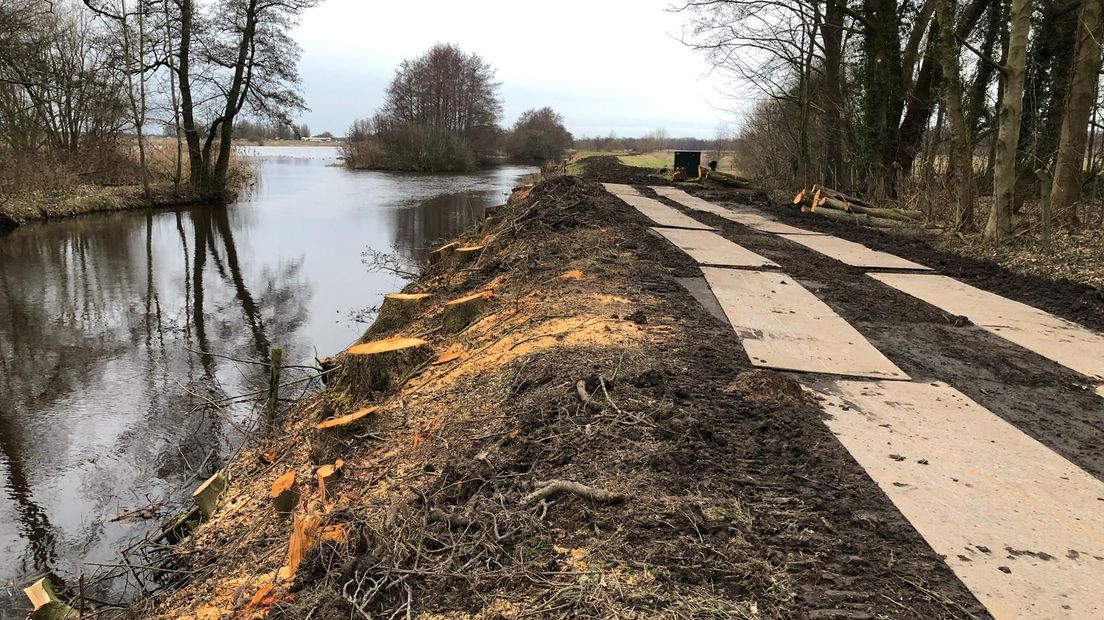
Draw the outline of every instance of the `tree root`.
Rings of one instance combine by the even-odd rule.
[[[564,492],[571,493],[590,500],[606,503],[618,502],[626,497],[622,494],[596,488],[572,481],[560,480],[552,480],[550,481],[539,481],[534,484],[535,490],[522,498],[521,505],[527,505],[546,498],[557,493]]]

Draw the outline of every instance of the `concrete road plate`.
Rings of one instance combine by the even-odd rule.
[[[908,376],[876,349],[855,329],[812,293],[784,273],[749,271],[703,267],[702,271],[740,339],[752,363],[757,366],[790,370],[850,376],[908,380]]]
[[[1035,308],[968,285],[949,277],[931,274],[868,274],[869,276],[952,314],[964,316],[982,328],[1051,360],[1096,380],[1104,380],[1104,335]]]
[[[657,224],[665,227],[704,230],[714,230],[716,229],[701,223],[673,208],[651,198],[622,194],[617,194],[618,198],[635,208]]]
[[[661,235],[700,264],[739,267],[778,267],[777,264],[737,244],[730,241],[711,231],[664,228],[655,227],[651,229]]]
[[[603,187],[610,193],[617,195],[630,195],[639,196],[640,194],[636,189],[626,184],[608,183],[602,183]]]
[[[910,522],[995,618],[1104,618],[1104,484],[951,387],[942,383],[838,381],[824,385],[825,411],[833,417],[825,423]]]
[[[730,212],[728,209],[691,195],[680,189],[667,186],[651,186],[650,188],[660,195],[690,209],[722,215]]]
[[[884,252],[873,250],[860,244],[829,235],[810,235],[804,234],[796,235],[782,234],[781,236],[850,266],[868,268],[930,270],[930,268]]]

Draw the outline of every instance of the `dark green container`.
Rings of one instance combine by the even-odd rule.
[[[701,151],[676,151],[674,157],[674,167],[683,169],[688,176],[696,177],[698,173],[698,168],[701,163]]]

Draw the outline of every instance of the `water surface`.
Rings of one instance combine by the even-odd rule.
[[[505,167],[471,175],[427,176],[349,171],[333,165],[338,151],[330,147],[260,148],[247,151],[261,175],[255,188],[234,205],[93,216],[26,226],[0,238],[0,587],[0,613],[24,608],[21,588],[48,571],[67,583],[96,570],[95,563],[114,563],[118,549],[156,527],[157,519],[116,518],[151,504],[159,516],[184,503],[198,480],[212,473],[257,418],[254,398],[224,404],[225,397],[264,389],[267,371],[262,365],[271,346],[284,347],[285,364],[304,364],[345,347],[366,328],[355,319],[405,282],[394,274],[369,271],[361,261],[365,248],[396,252],[407,260],[419,261],[434,241],[454,235],[497,203],[529,168]]]

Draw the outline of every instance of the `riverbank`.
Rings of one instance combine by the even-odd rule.
[[[88,214],[154,208],[164,208],[198,203],[198,198],[187,192],[177,193],[170,183],[154,186],[152,204],[146,200],[142,186],[109,187],[94,185],[84,185],[69,189],[47,192],[29,192],[12,198],[0,207],[0,233],[31,222],[54,220]]]
[[[189,189],[186,183],[179,186],[167,181],[156,181],[151,184],[151,200],[147,200],[141,184],[113,185],[91,184],[79,184],[67,185],[48,190],[29,189],[13,193],[0,203],[0,234],[31,222],[56,220],[88,214],[148,209],[168,208],[200,204],[205,200]],[[248,163],[238,156],[231,160],[228,185],[233,188],[231,196],[227,200],[232,201],[237,194],[256,180],[256,173]],[[162,171],[154,178],[163,178],[167,175]]]
[[[699,273],[694,263],[648,232],[651,222],[591,181],[563,177],[543,182],[456,240],[466,247],[483,247],[434,263],[403,292],[430,295],[408,318],[361,339],[363,343],[397,335],[425,340],[406,361],[403,386],[372,392],[373,373],[338,371],[325,389],[291,406],[273,433],[227,466],[229,485],[214,516],[170,553],[171,594],[141,603],[144,616],[334,618],[407,612],[418,617],[685,617],[704,613],[735,617],[894,617],[905,607],[924,617],[949,617],[964,612],[985,613],[822,424],[819,410],[787,375],[751,369],[735,333],[690,297],[678,279]],[[275,481],[291,472],[300,496],[294,518],[277,515],[269,495]],[[472,311],[457,325],[447,302],[470,297]],[[318,469],[340,459],[343,476],[318,484]],[[348,369],[363,363],[347,353],[335,361]],[[361,417],[319,425],[358,411]]]

